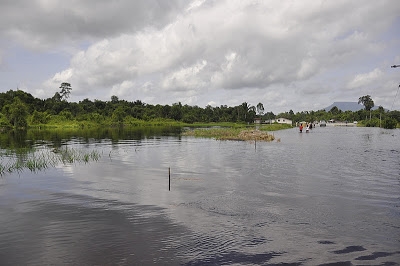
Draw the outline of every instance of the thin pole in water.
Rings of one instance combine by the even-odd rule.
[[[171,170],[170,172],[170,166],[169,169],[169,192],[171,187],[171,181],[170,174]]]

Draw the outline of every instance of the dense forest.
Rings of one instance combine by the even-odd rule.
[[[388,111],[381,107],[375,110],[371,110],[372,100],[369,95],[360,97],[359,102],[366,107],[356,112],[348,111],[342,111],[335,106],[331,110],[305,111],[295,113],[291,110],[287,112],[276,114],[267,111],[261,102],[254,106],[244,101],[241,105],[231,107],[224,105],[217,107],[207,106],[203,108],[196,106],[183,105],[179,102],[171,105],[158,105],[147,104],[139,100],[132,102],[121,100],[116,96],[112,96],[109,101],[94,100],[84,99],[78,102],[68,102],[68,98],[71,91],[70,83],[61,83],[61,92],[56,92],[52,98],[42,99],[34,97],[30,94],[21,90],[10,90],[0,94],[0,128],[25,128],[40,125],[74,122],[108,125],[134,125],[139,122],[160,121],[174,121],[191,124],[216,122],[253,123],[255,118],[261,118],[264,122],[278,117],[290,119],[295,123],[299,121],[316,121],[333,119],[339,121],[358,121],[360,125],[377,127],[394,128],[400,124],[400,111]]]

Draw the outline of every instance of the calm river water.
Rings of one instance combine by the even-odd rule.
[[[102,156],[97,162],[64,164],[35,173],[26,170],[19,173],[6,174],[0,178],[0,265],[7,265],[215,265],[400,265],[400,131],[375,128],[317,127],[309,133],[300,133],[295,129],[273,132],[280,142],[265,143],[222,141],[164,134],[149,135],[122,139],[79,137],[61,141],[62,145],[90,151],[97,150]],[[171,171],[171,191],[168,190],[169,167]],[[38,142],[34,146],[39,150],[44,146]]]

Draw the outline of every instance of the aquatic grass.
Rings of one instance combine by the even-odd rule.
[[[101,156],[99,152],[95,150],[89,151],[91,152],[86,152],[78,149],[70,148],[66,147],[61,149],[54,149],[53,152],[54,153],[58,155],[61,162],[65,164],[66,163],[83,162],[87,163],[91,161],[98,161]]]
[[[24,162],[21,160],[19,159],[18,158],[14,164],[10,164],[10,167],[8,168],[8,172],[17,171],[17,172],[21,172],[23,170],[24,166]]]
[[[8,168],[7,164],[3,164],[3,162],[1,162],[0,165],[0,176],[4,175]]]
[[[40,170],[38,171],[48,168],[48,164],[47,163],[44,159],[45,158],[29,158],[25,163],[25,167],[29,169],[30,171],[34,172]]]
[[[66,148],[57,148],[52,150],[48,149],[26,153],[24,157],[18,156],[14,152],[14,155],[5,157],[1,156],[0,165],[0,177],[7,173],[20,172],[26,169],[30,170],[32,172],[42,171],[51,167],[55,167],[60,164],[65,164],[80,163],[82,162],[86,164],[92,161],[98,161],[101,156],[99,152],[95,150],[89,151],[85,151],[78,149],[70,148],[64,147]],[[4,158],[8,158],[8,161],[5,161]]]

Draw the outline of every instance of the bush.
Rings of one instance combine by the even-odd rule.
[[[380,120],[377,118],[372,118],[374,119],[365,121],[365,126],[368,127],[379,127],[380,123]]]
[[[73,116],[71,112],[67,110],[64,110],[59,113],[59,117],[63,118],[63,120],[72,120],[73,118]]]
[[[383,122],[383,127],[386,129],[392,129],[396,128],[397,124],[397,121],[395,119],[391,118],[386,118]]]
[[[182,120],[182,122],[189,124],[194,124],[192,123],[196,122],[195,116],[191,114],[184,114]]]
[[[8,129],[12,127],[8,120],[5,116],[0,113],[0,129]]]
[[[30,118],[31,125],[32,124],[46,124],[51,119],[51,115],[46,112],[40,112],[36,110],[35,110]]]

